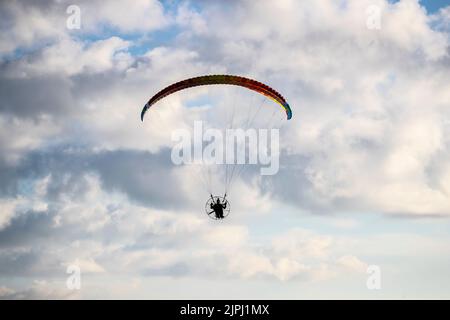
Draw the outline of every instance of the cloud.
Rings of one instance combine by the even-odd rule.
[[[31,55],[28,60],[23,59],[13,66],[8,66],[12,77],[23,78],[29,78],[35,76],[48,76],[54,74],[66,76],[71,76],[83,73],[84,74],[105,72],[112,69],[118,70],[127,68],[132,61],[132,59],[126,51],[130,44],[126,41],[118,37],[112,37],[110,38],[96,41],[92,43],[84,43],[80,41],[69,38],[62,39],[53,45],[45,47],[35,55]]]
[[[70,34],[76,37],[80,35],[94,35],[98,36],[114,30],[119,33],[124,34],[141,33],[163,29],[171,25],[172,16],[165,12],[163,5],[157,1],[136,1],[131,5],[125,1],[118,1],[106,4],[101,1],[79,1],[75,4],[69,1],[59,1],[45,0],[34,4],[24,3],[20,1],[2,3],[2,28],[9,30],[1,34],[0,57],[10,57],[18,50],[32,51],[37,48],[41,48],[50,43],[56,43],[61,39],[65,39]],[[81,25],[79,29],[70,30],[66,27],[67,21],[74,12],[67,13],[67,8],[73,4],[79,8]],[[63,49],[53,53],[61,55],[54,56],[58,62],[65,58]],[[127,14],[123,14],[123,10],[127,10]]]
[[[11,53],[20,48],[30,48],[40,42],[51,41],[56,39],[66,31],[57,25],[64,26],[64,22],[65,17],[61,15],[58,16],[54,6],[51,6],[52,1],[44,1],[32,4],[16,1],[14,2],[2,2],[1,9],[2,30],[8,30],[8,32],[2,32],[0,39],[0,56]],[[47,8],[47,12],[44,11],[40,5]]]
[[[144,276],[168,275],[173,276],[193,276],[202,275],[213,278],[220,276],[232,278],[263,278],[284,280],[301,279],[307,281],[319,277],[315,265],[320,265],[320,278],[325,277],[324,270],[329,270],[327,278],[338,272],[334,265],[332,252],[334,244],[333,238],[318,235],[306,230],[294,229],[274,238],[271,244],[254,246],[247,227],[240,225],[216,225],[193,213],[184,211],[152,210],[145,207],[130,204],[120,192],[105,192],[98,177],[88,175],[70,183],[70,188],[58,187],[58,193],[54,195],[54,177],[44,177],[30,192],[30,200],[38,195],[45,196],[49,204],[45,211],[26,211],[29,203],[18,208],[14,216],[0,232],[2,247],[0,251],[0,270],[2,275],[17,276],[21,275],[54,277],[59,280],[65,276],[65,267],[74,264],[80,267],[82,273],[137,274]]]
[[[265,1],[251,2],[204,2],[195,6],[186,2],[176,6],[155,1],[124,2],[80,1],[82,27],[79,31],[66,29],[66,2],[46,1],[28,5],[19,1],[1,4],[0,87],[0,278],[47,279],[28,286],[1,286],[1,298],[82,297],[64,290],[65,266],[76,263],[87,275],[87,288],[97,279],[117,276],[147,278],[163,277],[295,282],[327,281],[364,271],[367,259],[384,255],[383,249],[407,239],[405,246],[395,246],[389,254],[402,254],[421,243],[421,254],[446,250],[427,237],[412,238],[408,235],[349,239],[294,225],[281,226],[290,214],[300,217],[303,213],[324,214],[378,213],[408,217],[447,216],[450,212],[449,69],[448,7],[431,16],[415,0],[326,2]],[[151,94],[178,79],[212,73],[232,73],[254,77],[282,91],[292,106],[295,117],[281,128],[281,171],[274,177],[261,177],[253,166],[237,178],[229,194],[233,210],[233,219],[217,226],[202,214],[206,193],[201,173],[188,166],[173,166],[170,160],[171,132],[177,128],[191,129],[193,121],[202,119],[213,125],[232,102],[233,96],[209,91],[219,102],[214,117],[208,116],[211,106],[201,101],[206,92],[201,90],[174,95],[141,124],[138,113]],[[366,25],[368,5],[377,5],[381,10],[381,30],[369,30]],[[339,218],[331,225],[349,232],[365,226],[351,219]],[[278,217],[263,236],[257,234],[274,216]]]
[[[450,29],[450,6],[449,6],[442,8],[436,13],[430,17],[430,21],[432,26],[437,30],[445,32],[448,34],[448,32]]]
[[[14,215],[15,213],[15,209],[18,202],[17,200],[13,199],[2,199],[0,203],[0,206],[2,209],[0,216],[0,230],[2,229],[9,224],[11,219]]]
[[[121,32],[127,33],[138,32],[147,32],[155,30],[162,29],[170,24],[170,16],[166,15],[163,4],[158,1],[153,0],[149,1],[142,0],[136,1],[131,5],[126,1],[121,0],[106,4],[101,1],[84,1],[79,4],[81,11],[82,29],[86,28],[90,32],[97,32],[103,28],[107,27],[112,28],[116,28]],[[125,9],[127,10],[127,14],[123,14]]]
[[[362,273],[366,272],[368,265],[356,257],[354,256],[348,255],[346,256],[342,256],[342,257],[338,259],[338,263],[344,267],[349,269],[352,270]]]
[[[22,290],[16,290],[6,287],[0,287],[0,299],[7,300],[15,299],[28,300],[38,299],[42,300],[49,299],[79,299],[79,292],[75,291],[60,289],[58,283],[52,283],[42,280],[35,280],[32,286]]]
[[[82,270],[83,270],[83,273],[101,273],[105,272],[104,268],[100,265],[92,258],[87,258],[89,259],[77,259],[74,261],[67,264],[67,267],[72,266],[76,266]]]

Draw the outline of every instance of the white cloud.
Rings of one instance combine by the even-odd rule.
[[[310,256],[316,258],[326,258],[328,254],[328,250],[332,243],[332,239],[327,236],[322,236],[316,235],[310,231],[297,228],[290,230],[283,235],[278,237],[273,240],[273,248],[276,254],[287,254],[290,256],[297,258],[308,257]]]
[[[429,17],[433,27],[438,30],[446,32],[448,37],[448,33],[450,30],[450,6],[446,6],[448,7],[442,8],[435,14]]]
[[[105,272],[104,268],[100,265],[91,257],[87,259],[77,259],[74,261],[66,264],[66,267],[73,265],[79,267],[82,274],[89,273],[101,273]]]
[[[344,267],[350,269],[350,270],[362,273],[366,272],[368,265],[356,257],[350,255],[346,255],[338,259],[338,263]]]
[[[34,280],[31,286],[21,290],[16,290],[6,287],[0,287],[0,299],[60,299],[80,299],[80,292],[76,290],[61,289],[61,283],[55,282],[54,281],[50,282],[43,280]]]
[[[120,0],[106,3],[102,1],[85,1],[79,4],[81,10],[82,22],[82,31],[85,27],[89,32],[94,32],[105,26],[115,28],[122,32],[128,33],[135,32],[148,32],[166,27],[170,22],[170,17],[165,15],[163,6],[159,1],[153,0],[149,1],[145,0],[134,1],[131,5],[128,1]]]
[[[322,0],[311,2],[282,1],[232,2],[225,11],[222,4],[206,2],[202,12],[185,5],[168,14],[159,2],[81,2],[82,28],[79,32],[65,30],[65,7],[58,4],[45,17],[44,10],[15,3],[6,6],[13,22],[9,32],[2,32],[0,52],[8,54],[21,47],[31,50],[1,63],[3,82],[8,85],[0,111],[0,151],[13,176],[31,186],[28,191],[16,190],[14,183],[0,200],[0,231],[10,249],[1,251],[0,268],[6,274],[66,277],[64,266],[75,262],[94,279],[143,276],[203,277],[207,279],[269,279],[279,281],[325,281],[347,275],[349,271],[364,272],[367,256],[408,255],[411,248],[420,248],[421,255],[431,252],[437,256],[448,249],[429,238],[398,235],[348,239],[290,225],[258,237],[253,233],[256,226],[243,224],[273,218],[279,201],[289,201],[293,210],[317,212],[375,212],[410,215],[448,215],[450,211],[450,141],[448,29],[448,8],[430,18],[416,1],[404,0],[394,4],[382,0],[337,2]],[[141,107],[153,93],[176,80],[202,74],[225,72],[253,76],[281,90],[293,108],[294,118],[282,128],[283,148],[299,161],[291,164],[280,162],[289,173],[279,185],[274,181],[266,191],[264,180],[250,175],[236,181],[229,195],[234,217],[219,226],[202,213],[205,192],[197,172],[188,167],[169,167],[165,178],[158,174],[160,167],[141,172],[138,160],[133,168],[139,179],[129,171],[131,166],[112,166],[130,179],[119,187],[106,178],[118,173],[108,169],[102,174],[96,172],[116,159],[106,156],[95,166],[78,154],[98,155],[105,151],[130,152],[148,151],[149,161],[171,146],[170,129],[189,128],[193,121],[204,117],[209,106],[184,107],[184,99],[200,98],[198,91],[172,97],[141,124],[138,119]],[[70,297],[54,288],[59,285],[38,282],[30,289],[0,287],[0,296],[17,298],[36,297]],[[133,45],[152,38],[152,32],[175,24],[183,30],[164,45],[150,48],[142,55],[132,54]],[[381,30],[369,30],[366,26],[368,4],[378,4],[382,10]],[[359,225],[357,221],[337,218],[333,226],[353,231]],[[34,154],[40,154],[45,169],[42,173],[34,167]],[[150,196],[160,189],[169,189],[167,198],[155,199]],[[21,98],[29,95],[34,103],[24,107]],[[19,257],[30,262],[18,268],[14,263]],[[98,41],[84,37],[103,34],[109,34]],[[40,102],[50,92],[62,95]],[[221,97],[224,106],[230,103],[230,97]],[[139,34],[136,40],[123,34]],[[139,202],[132,195],[141,192]],[[141,199],[151,198],[145,206]],[[178,203],[186,200],[185,209]],[[189,206],[198,203],[195,211]]]
[[[1,199],[0,202],[0,209],[1,207],[0,214],[0,230],[1,230],[7,226],[8,226],[11,220],[14,216],[16,207],[20,201],[17,199]]]
[[[123,70],[127,68],[132,61],[132,59],[126,51],[130,44],[118,37],[113,37],[103,40],[96,41],[90,44],[64,37],[58,42],[43,49],[38,56],[29,61],[23,61],[14,69],[15,73],[13,76],[18,77],[26,77],[41,76],[55,73],[67,76],[71,76],[79,74],[99,73],[108,71],[112,69],[117,70]]]
[[[5,159],[9,163],[15,163],[20,160],[23,153],[35,150],[45,145],[46,141],[54,135],[60,132],[60,128],[56,125],[51,117],[45,115],[40,117],[38,121],[34,121],[26,119],[14,118],[7,116],[0,115],[0,147],[2,150],[1,158]]]
[[[15,2],[6,2],[2,3],[2,20],[5,24],[4,25],[8,32],[1,32],[0,37],[0,55],[12,53],[16,49],[24,47],[32,47],[41,41],[53,41],[59,36],[65,33],[64,27],[65,25],[64,20],[65,18],[63,14],[59,15],[55,14],[54,10],[49,10],[45,12],[38,7],[34,5],[13,1]]]

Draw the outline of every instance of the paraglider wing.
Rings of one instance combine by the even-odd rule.
[[[282,106],[286,113],[288,121],[292,116],[292,112],[289,105],[282,95],[270,87],[258,81],[243,77],[230,75],[208,75],[206,76],[200,76],[180,81],[169,86],[160,91],[151,98],[144,107],[141,113],[141,119],[142,121],[147,110],[158,101],[175,92],[185,89],[198,86],[219,84],[234,85],[241,86],[262,94],[273,100]]]

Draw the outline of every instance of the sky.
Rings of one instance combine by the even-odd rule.
[[[0,299],[450,299],[450,1],[385,0],[251,1],[121,1],[2,1],[0,9]],[[289,101],[294,117],[280,127],[280,171],[274,176],[263,176],[253,167],[237,178],[229,195],[232,211],[222,222],[207,218],[203,206],[209,195],[193,165],[175,166],[171,161],[171,133],[230,105],[233,100],[245,100],[235,88],[214,93],[205,100],[205,92],[200,90],[174,95],[143,124],[139,118],[142,107],[155,92],[176,81],[204,74],[234,74],[257,79],[277,89]],[[80,25],[74,28],[74,17],[78,12]]]

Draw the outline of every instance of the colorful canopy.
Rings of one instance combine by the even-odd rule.
[[[288,121],[292,116],[292,112],[289,105],[282,95],[272,88],[258,81],[239,76],[227,75],[207,75],[187,79],[180,81],[169,86],[160,91],[151,98],[144,107],[141,113],[141,119],[142,121],[147,110],[158,101],[171,94],[181,90],[193,87],[205,85],[214,85],[220,84],[241,86],[257,92],[266,96],[281,105],[286,111]]]

